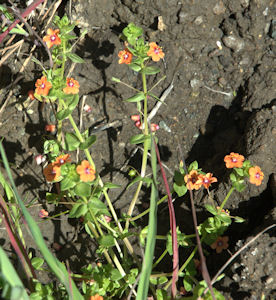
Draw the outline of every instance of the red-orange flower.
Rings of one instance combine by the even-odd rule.
[[[259,166],[254,166],[256,167],[251,167],[249,170],[250,180],[249,178],[250,183],[254,184],[258,186],[261,185],[262,181],[264,177],[264,173],[261,170]]]
[[[86,159],[81,162],[81,165],[77,166],[76,170],[79,175],[80,175],[80,179],[84,182],[92,181],[96,178],[95,174],[95,170],[93,168]]]
[[[61,173],[60,167],[52,163],[50,163],[44,168],[43,172],[46,179],[49,182],[55,181],[60,177]]]
[[[39,216],[40,218],[44,218],[48,217],[49,214],[45,209],[41,209],[39,212]]]
[[[224,158],[224,162],[226,163],[226,168],[241,168],[243,164],[244,158],[245,160],[244,156],[237,153],[231,152],[230,155],[226,155]]]
[[[51,83],[47,81],[47,77],[46,76],[42,76],[39,80],[38,78],[35,84],[36,89],[35,92],[36,93],[39,95],[44,95],[44,96],[48,95],[49,91],[52,87],[52,85]]]
[[[119,52],[118,55],[119,59],[120,57],[119,61],[119,64],[130,64],[132,60],[133,55],[132,54],[128,49],[124,49],[124,50]]]
[[[152,60],[156,62],[160,60],[161,59],[163,59],[165,55],[163,51],[162,52],[162,48],[158,46],[155,42],[151,42],[149,45],[150,47],[149,51],[147,53],[148,56],[152,57]]]
[[[45,131],[52,132],[52,133],[55,132],[56,128],[56,125],[52,124],[48,124],[46,125],[45,126]]]
[[[229,238],[228,236],[224,236],[222,237],[218,237],[216,241],[212,244],[211,243],[211,248],[216,250],[217,253],[221,253],[223,250],[228,248],[229,247],[228,242]]]
[[[79,92],[79,88],[80,86],[78,81],[73,79],[74,78],[67,78],[66,81],[66,87],[63,89],[64,93],[69,94],[77,94]]]
[[[59,166],[59,167],[64,164],[68,162],[71,162],[70,155],[68,154],[64,154],[66,155],[62,155],[58,156],[53,164]]]
[[[202,184],[201,180],[199,179],[199,175],[197,171],[196,170],[192,170],[188,173],[190,174],[185,175],[184,179],[186,183],[187,188],[190,190],[196,190],[200,189],[200,188]]]
[[[50,48],[54,45],[59,45],[61,44],[61,40],[58,35],[59,33],[59,29],[54,30],[50,28],[47,31],[47,35],[43,37],[43,40],[46,44],[48,48]]]
[[[89,300],[103,300],[105,299],[101,296],[97,294],[93,296],[90,296]]]
[[[217,178],[213,177],[212,178],[213,174],[211,173],[207,173],[206,175],[202,175],[202,174],[199,175],[199,179],[204,187],[207,189],[208,189],[211,184],[215,182],[217,182]]]

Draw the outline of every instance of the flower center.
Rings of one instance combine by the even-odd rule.
[[[155,48],[154,51],[155,54],[159,54],[159,52],[160,52],[158,48]]]
[[[260,174],[258,173],[256,173],[255,176],[258,180],[260,178]]]
[[[69,87],[73,87],[74,85],[75,84],[71,81],[69,81],[68,85]]]
[[[57,36],[54,35],[50,36],[50,40],[53,41],[57,40],[56,39],[56,37]]]
[[[60,164],[64,164],[64,160],[62,159],[59,160]]]
[[[218,241],[217,244],[218,248],[219,247],[223,246],[223,242],[222,241]]]
[[[237,161],[237,159],[236,158],[232,158],[232,162],[236,163]]]
[[[84,172],[85,170],[85,174],[90,174],[90,170],[87,166],[87,168],[85,168]]]
[[[204,181],[204,183],[209,183],[209,179],[205,178]]]
[[[43,83],[39,86],[43,89],[45,88],[45,84]]]
[[[124,59],[127,60],[129,56],[128,54],[124,54]]]

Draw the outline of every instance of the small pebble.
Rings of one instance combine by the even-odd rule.
[[[199,80],[194,78],[194,80],[193,78],[190,82],[190,86],[191,84],[192,89],[197,90],[201,87],[202,87],[203,84],[202,81]]]
[[[203,22],[203,16],[199,16],[194,20],[194,24],[197,25],[201,25]]]
[[[214,6],[213,11],[213,13],[217,15],[219,15],[225,13],[226,9],[222,1],[220,1]]]
[[[231,49],[236,52],[237,52],[241,51],[244,47],[245,45],[244,41],[240,38],[234,36],[234,35],[230,35],[228,36],[224,36],[222,39],[222,40],[226,47],[230,48]]]

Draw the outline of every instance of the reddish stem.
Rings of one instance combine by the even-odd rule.
[[[30,5],[20,14],[22,18],[24,18],[30,14],[37,6],[43,2],[45,1],[43,0],[36,0]],[[0,36],[0,44],[3,40],[9,33],[20,21],[20,19],[16,19]]]

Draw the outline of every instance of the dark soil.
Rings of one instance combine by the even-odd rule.
[[[129,191],[124,190],[130,179],[126,176],[130,168],[124,164],[131,158],[127,165],[139,166],[141,157],[139,151],[131,157],[134,146],[128,143],[130,136],[140,133],[129,117],[135,112],[135,105],[122,101],[132,95],[131,91],[111,81],[114,76],[137,88],[142,86],[140,78],[126,66],[118,66],[118,52],[124,47],[119,37],[122,30],[130,21],[144,28],[147,38],[163,47],[166,59],[159,65],[166,78],[154,91],[160,96],[174,78],[174,88],[154,118],[155,123],[165,122],[172,132],[161,128],[158,132],[159,146],[163,161],[173,173],[177,168],[181,158],[178,150],[178,142],[187,163],[197,160],[203,171],[213,173],[219,180],[212,190],[212,195],[217,203],[221,203],[230,187],[229,174],[225,169],[223,157],[231,152],[239,152],[262,169],[265,175],[264,181],[260,187],[251,185],[242,193],[234,193],[227,204],[231,214],[243,217],[247,222],[231,226],[227,233],[230,238],[229,252],[233,253],[263,229],[276,221],[276,72],[276,0],[227,0],[221,1],[185,0],[154,0],[150,1],[136,0],[88,0],[84,1],[72,1],[72,12],[65,0],[64,10],[79,22],[79,30],[88,29],[87,37],[77,46],[76,52],[85,59],[85,64],[77,65],[73,72],[81,87],[81,96],[86,96],[86,103],[92,107],[92,112],[83,114],[83,127],[90,128],[117,120],[119,125],[97,133],[97,142],[92,149],[92,155],[104,181],[112,181],[123,186],[122,190],[109,193],[118,211],[125,213],[129,204]],[[41,153],[44,136],[44,126],[51,120],[50,107],[40,111],[37,103],[33,105],[33,115],[18,111],[15,105],[19,100],[24,100],[27,92],[41,74],[38,67],[31,63],[23,71],[23,79],[12,87],[13,95],[1,116],[0,135],[5,138],[4,143],[17,185],[26,204],[39,199],[40,205],[32,205],[29,210],[37,221],[41,205],[53,215],[65,209],[48,206],[45,201],[45,192],[52,187],[46,184],[42,174],[42,167],[35,165],[34,156]],[[261,299],[262,294],[268,299],[276,299],[276,232],[275,228],[260,236],[226,270],[226,277],[215,286],[229,299]],[[51,248],[55,242],[63,246],[56,254],[62,260],[68,260],[73,270],[94,260],[93,246],[78,223],[69,223],[66,216],[56,220],[42,223],[40,227],[46,240]],[[13,56],[0,67],[2,107],[10,89],[9,85],[20,75],[19,71],[33,44],[27,37],[22,51],[18,57]],[[180,231],[187,233],[193,232],[192,222],[188,196],[174,201]],[[208,266],[212,277],[231,255],[225,250],[221,255],[213,253],[207,257]],[[196,197],[196,206],[200,222],[206,217],[204,205],[209,200],[205,192],[197,192]],[[165,205],[159,214],[160,232],[169,232],[169,215]],[[163,31],[159,30],[157,19],[162,16],[165,27]],[[48,61],[40,47],[35,55]],[[3,233],[1,244],[8,250],[8,241]],[[148,201],[146,192],[141,199],[138,208]],[[34,247],[34,243],[27,238],[29,247]],[[81,107],[74,117],[78,121]],[[173,177],[167,172],[171,184]],[[158,78],[151,78],[150,85]]]

